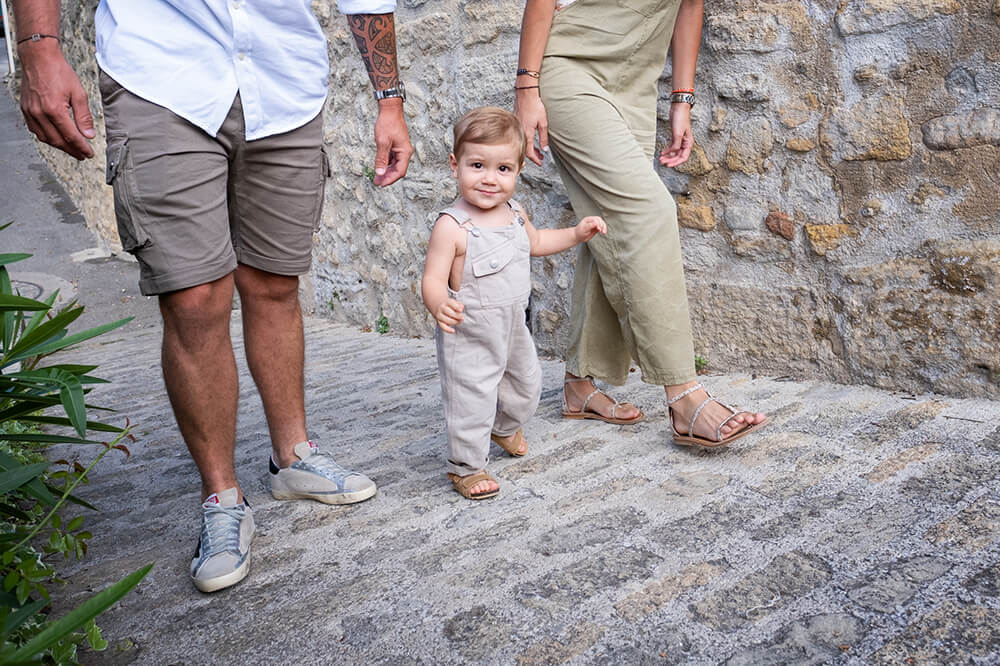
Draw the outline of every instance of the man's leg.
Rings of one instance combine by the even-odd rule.
[[[165,384],[180,432],[199,470],[202,485],[201,494],[203,500],[210,495],[229,488],[238,488],[234,466],[234,452],[238,385],[237,372],[229,332],[233,287],[233,278],[231,274],[207,284],[162,294],[159,301],[163,324],[162,365]]]
[[[292,448],[297,444],[307,440],[304,403],[304,338],[301,312],[298,299],[298,277],[270,273],[242,264],[236,270],[236,284],[242,304],[244,340],[247,362],[261,397],[272,443],[274,461],[281,467],[286,467],[298,459]]]

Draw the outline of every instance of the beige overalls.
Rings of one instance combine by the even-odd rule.
[[[695,378],[693,346],[674,202],[654,167],[658,80],[663,70],[680,0],[577,0],[554,16],[541,71],[540,93],[548,115],[550,144],[577,217],[601,215],[609,230],[581,246],[576,264],[566,370],[577,376],[592,375],[614,384],[624,384],[632,359],[638,364],[645,382],[662,385],[680,384]]]
[[[437,355],[448,438],[448,471],[463,476],[483,470],[487,462],[491,432],[505,437],[512,435],[534,415],[540,398],[541,370],[534,344],[526,324],[526,310],[530,293],[530,244],[517,203],[511,201],[511,225],[503,227],[476,227],[468,214],[456,208],[445,209],[439,213],[451,215],[467,231],[467,246],[460,287],[457,292],[449,288],[449,295],[464,304],[464,320],[455,327],[455,334],[436,330]]]

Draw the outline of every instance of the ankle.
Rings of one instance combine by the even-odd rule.
[[[665,386],[664,388],[668,400],[672,400],[676,397],[680,395],[699,384],[698,380],[694,380],[681,384]],[[689,396],[696,391],[692,391],[687,395]]]

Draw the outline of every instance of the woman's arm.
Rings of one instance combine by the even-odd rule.
[[[536,164],[542,165],[543,151],[548,151],[547,115],[539,94],[539,78],[526,74],[521,74],[515,78],[515,101],[514,112],[521,122],[529,143],[526,156]],[[540,69],[555,9],[555,0],[527,0],[523,15],[519,49],[518,68],[538,73]],[[537,132],[540,151],[534,146],[534,139]]]
[[[696,64],[702,32],[703,14],[703,0],[682,0],[676,20],[671,42],[673,90],[693,90]],[[673,167],[686,162],[693,146],[693,137],[690,118],[691,105],[684,102],[676,102],[671,105],[670,116],[673,143],[662,151],[659,160],[662,165]]]

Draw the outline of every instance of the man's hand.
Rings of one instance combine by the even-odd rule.
[[[28,129],[43,142],[53,146],[80,160],[91,157],[95,154],[88,141],[95,136],[93,120],[89,108],[86,94],[76,74],[66,61],[56,41],[47,39],[35,42],[29,41],[18,47],[24,70],[21,88],[20,105]]]
[[[461,323],[464,319],[464,305],[455,299],[447,298],[436,309],[433,314],[438,323],[439,327],[446,333],[455,333],[454,327]]]
[[[578,223],[575,228],[575,236],[578,243],[586,242],[599,233],[606,234],[607,230],[606,222],[600,216],[587,216]]]
[[[402,178],[406,173],[410,159],[414,151],[410,141],[403,111],[402,99],[397,98],[387,98],[379,102],[379,112],[375,125],[375,141],[376,147],[374,184],[382,187],[387,186]]]

